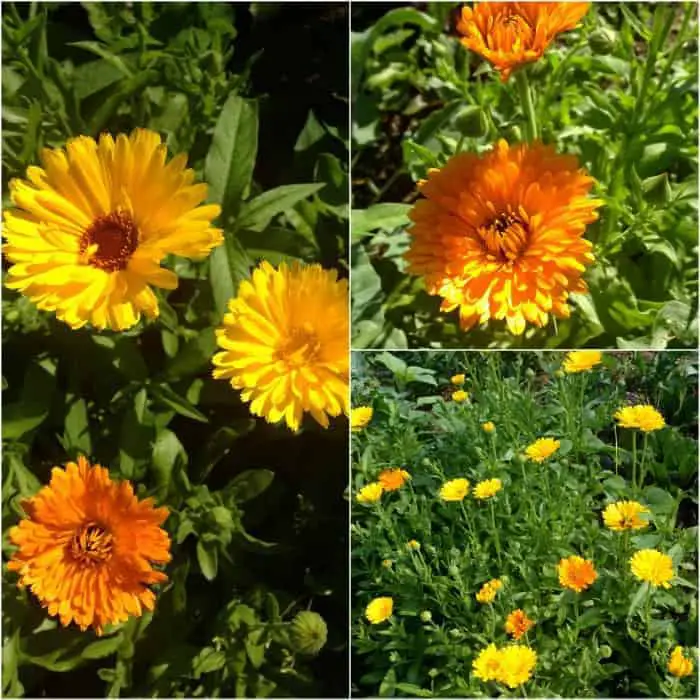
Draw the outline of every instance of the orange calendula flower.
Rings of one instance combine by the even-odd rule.
[[[523,636],[536,624],[530,619],[524,611],[520,609],[516,609],[509,614],[504,627],[506,632],[512,636],[515,640],[519,640]]]
[[[546,326],[550,315],[561,318],[570,317],[569,294],[588,291],[581,274],[594,259],[591,242],[583,237],[587,225],[597,219],[597,210],[603,201],[587,197],[594,181],[579,165],[574,156],[558,155],[552,147],[539,144],[510,146],[502,139],[486,154],[460,153],[451,158],[442,169],[433,169],[420,189],[425,198],[417,202],[410,213],[412,243],[406,256],[411,273],[423,276],[429,293],[443,297],[441,311],[459,310],[460,326],[466,330],[490,320],[505,320],[508,330],[515,335],[523,334],[528,322],[539,327]]]
[[[207,198],[207,185],[194,183],[194,171],[186,168],[186,155],[179,155],[166,164],[167,149],[156,132],[137,128],[130,136],[102,134],[98,142],[84,135],[69,140],[64,149],[42,149],[42,167],[29,166],[26,180],[11,180],[10,196],[15,208],[4,212],[4,254],[11,263],[6,284],[31,299],[39,309],[51,312],[74,329],[90,324],[99,329],[125,330],[135,325],[143,315],[152,318],[159,316],[158,302],[152,288],[176,289],[177,275],[159,265],[169,254],[201,259],[223,241],[222,231],[210,225],[220,213],[219,205],[201,205]]]
[[[592,561],[583,558],[575,555],[560,560],[558,567],[559,582],[564,587],[579,593],[591,586],[594,583],[598,576]]]
[[[399,489],[405,482],[411,478],[409,473],[405,470],[396,468],[384,470],[379,474],[378,481],[383,487],[384,491],[391,491]]]
[[[168,516],[167,508],[154,508],[152,499],[138,500],[129,481],[112,482],[108,470],[98,465],[91,466],[83,456],[76,463],[70,462],[64,468],[54,467],[50,483],[21,505],[28,516],[9,531],[10,541],[19,548],[12,556],[7,568],[19,572],[19,586],[27,586],[52,616],[58,616],[63,627],[75,622],[83,631],[91,626],[99,636],[106,625],[119,623],[155,607],[155,594],[148,586],[166,581],[167,575],[152,568],[153,564],[166,564],[170,559],[170,538],[160,526]]]
[[[513,69],[541,58],[548,46],[559,33],[575,28],[589,8],[590,3],[574,2],[478,2],[472,8],[464,6],[457,28],[464,46],[490,62],[500,73],[502,81],[506,81]]]

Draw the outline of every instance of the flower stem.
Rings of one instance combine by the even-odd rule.
[[[636,431],[632,434],[633,446],[633,453],[632,476],[632,482],[633,492],[636,493],[637,489],[636,474],[637,454]]]
[[[493,530],[499,566],[503,565],[502,564],[501,548],[498,530],[496,526],[495,519],[495,510],[494,505],[492,499],[490,504],[491,518],[491,522]]]
[[[639,478],[639,484],[640,492],[643,488],[646,474],[646,461],[647,453],[648,437],[648,433],[645,432],[644,437],[642,455]]]
[[[526,139],[531,142],[538,138],[538,130],[537,119],[532,98],[532,94],[525,67],[515,71],[515,78],[522,110],[526,119],[525,128]]]

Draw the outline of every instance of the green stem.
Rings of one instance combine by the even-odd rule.
[[[632,482],[633,492],[636,494],[637,489],[636,474],[637,456],[636,431],[635,431],[632,438],[633,442],[633,454],[632,477]]]
[[[646,461],[647,453],[648,437],[648,433],[645,432],[644,435],[643,447],[643,451],[640,468],[639,483],[640,492],[642,488],[643,490],[645,480],[646,472]]]
[[[538,130],[536,114],[532,97],[532,93],[525,68],[521,68],[515,72],[516,84],[523,112],[526,119],[525,130],[527,140],[531,142],[538,138]]]
[[[471,548],[473,553],[475,554],[477,550],[476,542],[474,534],[474,530],[472,526],[471,520],[465,507],[463,501],[461,501],[460,506],[467,529],[468,534]]]
[[[495,512],[493,500],[491,499],[490,505],[491,517],[491,522],[493,530],[499,566],[503,565],[502,564],[501,548],[498,530],[496,526],[495,519]]]

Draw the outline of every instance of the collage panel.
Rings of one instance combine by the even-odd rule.
[[[351,3],[352,56],[352,348],[611,348],[632,349],[697,347],[698,270],[697,261],[698,27],[696,2],[573,2]]]
[[[352,352],[352,693],[358,697],[697,697],[698,483],[698,352],[583,351],[478,352],[456,351]]]
[[[3,186],[2,431],[2,695],[11,697],[347,697],[349,672],[348,503],[349,396],[348,197],[348,3],[34,3],[2,4],[2,180]]]

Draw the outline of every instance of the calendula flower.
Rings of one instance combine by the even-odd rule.
[[[384,470],[379,474],[378,481],[383,487],[385,491],[391,491],[399,489],[405,482],[411,478],[409,473],[405,470],[397,468]]]
[[[410,213],[412,243],[406,256],[411,274],[424,276],[428,293],[443,297],[441,311],[459,309],[460,326],[466,330],[490,320],[505,320],[509,332],[522,335],[528,322],[540,327],[546,326],[550,314],[560,318],[570,317],[569,294],[588,290],[581,274],[594,259],[591,243],[583,238],[586,226],[597,219],[596,210],[603,201],[587,198],[593,179],[580,169],[575,157],[557,154],[552,147],[539,144],[510,146],[502,139],[486,154],[458,153],[443,168],[432,170],[420,189],[425,198],[417,202]]]
[[[634,428],[642,430],[644,432],[650,432],[664,428],[666,425],[664,418],[655,408],[649,405],[638,405],[624,407],[620,409],[614,414],[614,418],[618,421],[619,426],[625,428]]]
[[[647,520],[641,518],[640,515],[649,513],[648,508],[635,501],[620,501],[607,505],[603,512],[603,519],[606,526],[611,529],[617,531],[645,529],[649,524]]]
[[[498,590],[502,589],[502,583],[500,579],[493,579],[483,584],[479,591],[475,595],[476,600],[481,603],[490,603],[494,601]]]
[[[590,3],[572,2],[478,2],[473,8],[464,7],[456,28],[462,36],[462,44],[488,61],[499,71],[502,81],[506,81],[513,69],[541,58],[549,45],[558,34],[575,28],[588,10]]]
[[[631,571],[637,579],[648,583],[654,587],[662,587],[667,589],[671,587],[671,582],[674,576],[673,563],[671,557],[663,553],[653,549],[644,549],[636,552],[631,558],[630,563]]]
[[[560,441],[550,438],[540,438],[526,448],[525,453],[529,459],[539,463],[543,462],[555,453],[560,448]]]
[[[441,487],[439,493],[440,498],[445,501],[462,501],[468,493],[470,484],[468,480],[464,478],[458,478],[445,482]]]
[[[329,423],[328,417],[348,413],[348,335],[349,323],[346,280],[338,281],[336,271],[323,270],[319,265],[281,264],[278,269],[263,261],[249,279],[241,282],[237,297],[229,302],[230,313],[224,316],[223,326],[216,331],[218,344],[224,350],[213,357],[213,378],[229,380],[233,388],[240,390],[242,400],[250,403],[250,411],[272,423],[284,420],[291,431],[299,430],[304,413],[309,413],[324,429]]]
[[[684,677],[692,674],[694,666],[692,660],[684,656],[683,651],[683,647],[677,645],[673,650],[670,656],[667,667],[669,672],[676,677]]]
[[[475,677],[485,682],[499,679],[501,675],[501,666],[502,652],[497,648],[495,644],[491,643],[484,649],[479,654],[472,664],[473,673]]]
[[[493,478],[479,482],[474,488],[473,494],[476,499],[483,500],[493,497],[502,487],[501,479]]]
[[[393,565],[393,561],[390,559],[385,559],[382,561],[382,565],[383,567],[388,569],[392,567]]]
[[[365,612],[366,619],[372,624],[378,624],[385,621],[392,616],[393,608],[393,599],[390,597],[379,597],[372,600],[367,606]]]
[[[508,646],[502,648],[501,659],[500,672],[497,680],[506,685],[512,689],[516,688],[528,681],[531,677],[532,673],[537,661],[537,656],[535,651],[526,646],[517,644]]]
[[[64,149],[42,149],[42,167],[29,166],[26,179],[10,181],[10,197],[15,208],[4,212],[4,254],[11,264],[5,285],[22,293],[43,310],[51,312],[74,329],[90,324],[99,329],[125,330],[135,325],[143,314],[152,319],[159,315],[158,301],[151,287],[174,289],[179,281],[175,273],[159,266],[168,254],[201,259],[224,240],[221,231],[210,224],[221,213],[218,205],[199,206],[207,197],[207,185],[194,183],[194,172],[186,167],[186,155],[177,156],[166,165],[167,149],[156,132],[137,128],[130,136],[102,134],[98,142],[84,135],[69,140]]]
[[[569,352],[563,362],[562,367],[565,372],[570,374],[583,372],[591,369],[602,362],[602,352],[594,350],[582,350]]]
[[[9,540],[19,548],[12,555],[8,568],[19,573],[19,586],[28,587],[51,616],[58,616],[61,624],[66,627],[74,621],[83,631],[91,626],[99,636],[106,625],[120,623],[155,607],[155,594],[148,586],[166,581],[168,576],[153,568],[153,564],[165,564],[170,560],[168,535],[160,526],[168,516],[167,508],[154,508],[153,499],[137,500],[130,482],[115,483],[110,478],[108,470],[98,465],[93,466],[82,456],[76,461],[52,469],[50,483],[21,504],[27,516],[9,531]]]
[[[506,622],[504,628],[506,632],[512,636],[515,640],[519,640],[523,636],[534,626],[534,623],[522,609],[516,609],[507,616]]]
[[[455,374],[457,375],[453,375],[450,379],[450,381],[453,385],[457,385],[460,386],[464,384],[465,380],[465,375],[463,374]]]
[[[490,421],[489,421],[482,423],[481,427],[483,431],[487,433],[491,433],[495,431],[496,427],[494,423]]]
[[[417,540],[413,539],[409,541],[408,541],[406,546],[409,550],[416,551],[420,550],[421,545],[420,544]]]
[[[362,503],[373,503],[379,501],[384,491],[384,488],[380,482],[371,482],[360,489],[357,494],[356,497],[357,502]]]
[[[465,391],[459,390],[452,393],[451,397],[454,402],[460,403],[465,401],[469,398],[469,394]]]
[[[558,574],[560,584],[564,587],[579,593],[591,586],[597,578],[597,574],[593,562],[576,555],[566,558],[562,558],[558,565]]]
[[[373,414],[373,408],[368,406],[359,406],[361,407],[352,408],[350,418],[352,432],[356,432],[362,430],[368,425],[372,418]]]

